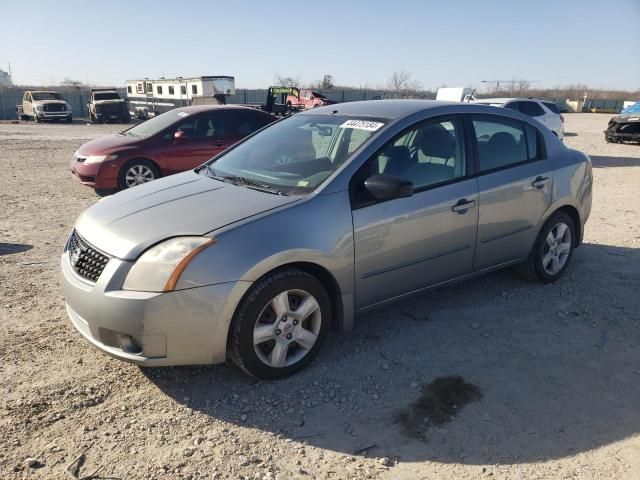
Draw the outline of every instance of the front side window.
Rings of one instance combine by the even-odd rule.
[[[224,116],[219,114],[211,114],[188,120],[177,126],[176,130],[183,131],[184,137],[192,139],[220,139],[226,137],[226,124]]]
[[[532,117],[542,116],[545,113],[541,106],[536,102],[530,101],[522,101],[524,102],[519,102],[520,104],[519,108],[521,112]]]
[[[276,189],[287,194],[311,192],[327,179],[332,173],[351,158],[355,151],[384,126],[386,120],[374,118],[359,118],[340,115],[299,114],[278,122],[217,158],[211,165],[212,168],[201,170],[202,174],[214,175],[218,177],[241,177]]]
[[[467,176],[467,171],[463,130],[461,122],[456,119],[452,120],[429,122],[413,128],[397,137],[386,145],[363,166],[363,171],[358,174],[362,183],[370,176],[377,174],[390,174],[409,180],[417,190]],[[361,193],[366,196],[367,191]]]
[[[528,141],[524,123],[516,120],[492,117],[488,118],[475,117],[473,121],[474,130],[478,148],[479,168],[481,173],[528,161],[538,157],[537,145],[528,147]],[[535,128],[531,127],[530,137],[536,138],[537,134]]]

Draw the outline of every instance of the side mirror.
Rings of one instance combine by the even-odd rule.
[[[185,132],[180,130],[176,130],[173,135],[174,139],[179,140],[177,139],[182,139],[186,138],[186,136]]]
[[[413,184],[408,180],[394,175],[384,174],[376,174],[365,180],[364,185],[367,190],[371,193],[376,200],[383,201],[398,198],[409,197],[413,195]]]

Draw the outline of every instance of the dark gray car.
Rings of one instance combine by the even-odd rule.
[[[591,162],[585,154],[568,148],[537,121],[516,111],[478,105],[393,100],[334,105],[299,114],[263,129],[197,169],[136,187],[102,200],[81,214],[61,257],[62,279],[69,317],[84,337],[104,352],[144,366],[221,363],[229,356],[246,372],[262,378],[280,378],[302,369],[317,354],[330,328],[351,330],[355,314],[422,290],[512,265],[528,278],[550,283],[561,277],[581,239],[591,206],[592,190]]]

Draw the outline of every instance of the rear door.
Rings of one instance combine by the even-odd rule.
[[[546,157],[543,136],[536,128],[525,122],[495,115],[477,115],[471,116],[474,133],[478,175],[479,199],[479,218],[474,270],[479,270],[527,256],[535,239],[537,225],[551,204],[553,187],[552,164]]]
[[[390,142],[368,161],[355,175],[350,185],[355,249],[356,307],[360,308],[468,273],[472,267],[478,215],[477,202],[477,184],[467,160],[469,149],[465,141],[463,122],[458,116],[417,125]],[[407,198],[400,198],[377,203],[364,187],[364,180],[378,173],[392,174],[410,180],[414,186],[414,195]]]

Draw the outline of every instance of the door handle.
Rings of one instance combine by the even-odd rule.
[[[544,187],[549,180],[549,178],[548,177],[538,176],[531,184],[534,188],[540,189],[544,188]]]
[[[462,214],[466,213],[469,209],[475,207],[475,201],[469,201],[465,199],[461,199],[452,207],[452,211],[458,213],[458,214]]]

